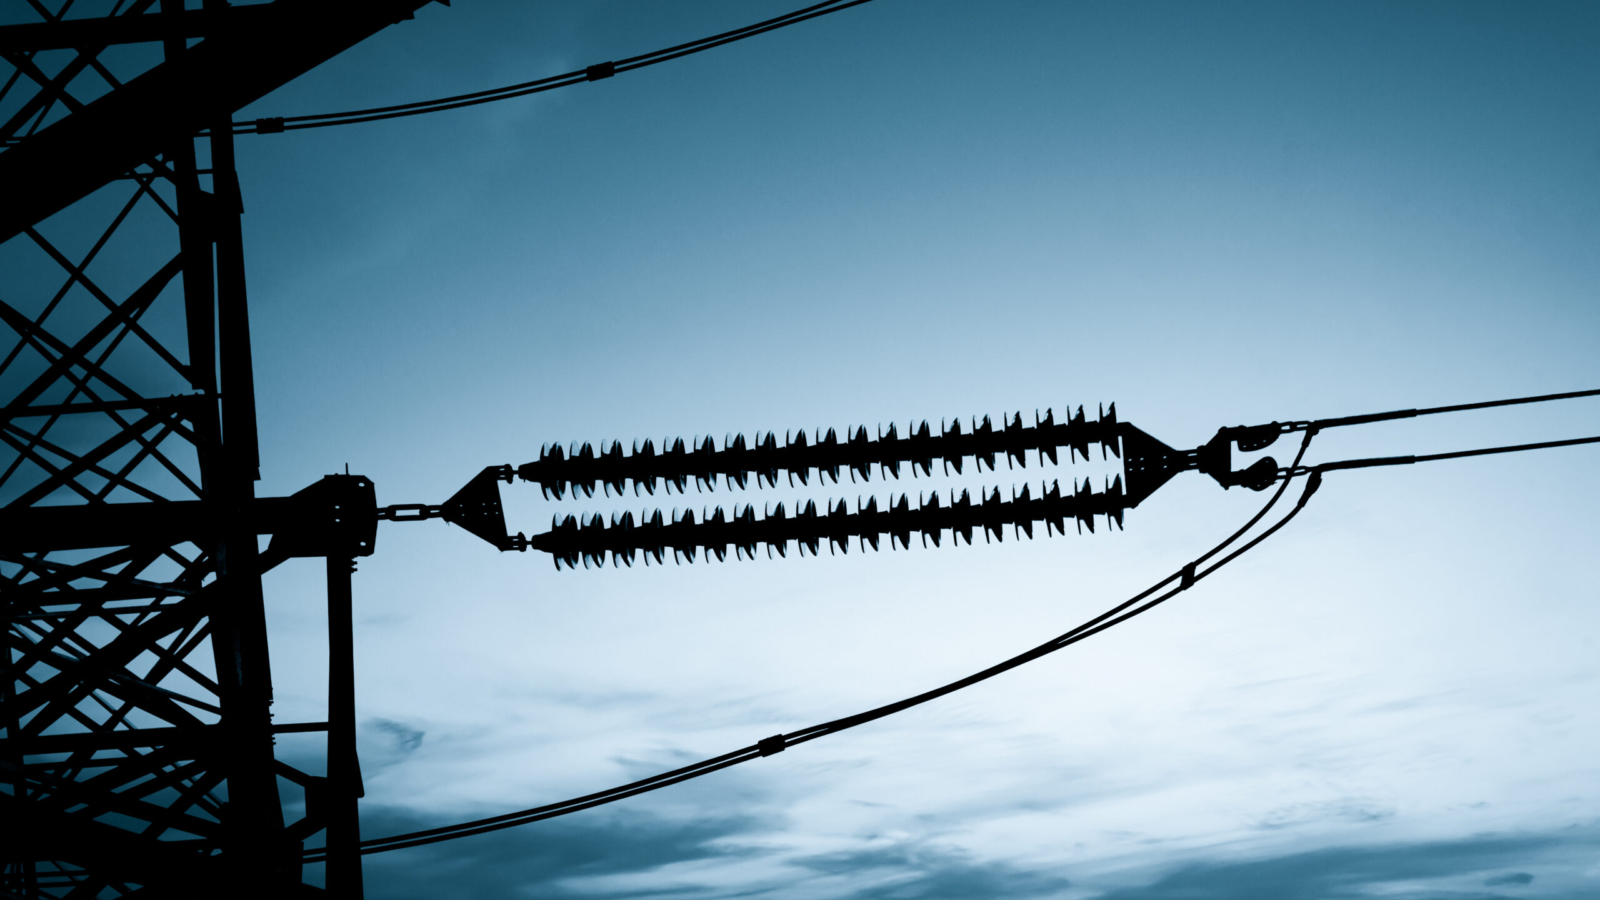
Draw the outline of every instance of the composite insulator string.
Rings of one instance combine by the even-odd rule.
[[[868,546],[877,551],[885,534],[891,548],[910,549],[913,533],[937,547],[944,532],[949,532],[953,543],[972,544],[975,532],[985,540],[1003,541],[1009,528],[1015,537],[1034,537],[1035,522],[1043,522],[1046,535],[1066,534],[1068,520],[1093,532],[1097,515],[1121,527],[1127,503],[1120,474],[1098,493],[1089,479],[1063,493],[1059,481],[1041,487],[1039,496],[1033,497],[1030,484],[1006,498],[997,487],[973,497],[968,490],[950,491],[948,504],[936,490],[913,507],[906,493],[880,509],[875,496],[851,509],[846,501],[825,501],[820,514],[815,500],[796,505],[793,517],[781,502],[758,518],[754,506],[735,507],[731,519],[720,506],[697,519],[692,509],[666,518],[662,512],[613,515],[609,524],[603,516],[553,518],[551,531],[527,539],[526,547],[551,553],[556,567],[603,566],[609,553],[613,566],[631,565],[638,555],[662,565],[667,555],[694,563],[697,551],[724,561],[731,546],[736,558],[755,558],[758,544],[766,544],[767,553],[787,557],[789,544],[816,557],[824,541],[831,551],[848,553],[853,539],[864,552]]]
[[[777,487],[780,477],[807,485],[812,474],[838,483],[842,475],[869,482],[875,468],[880,477],[899,478],[903,467],[930,477],[935,461],[959,474],[968,457],[981,469],[995,470],[997,461],[1026,468],[1029,455],[1058,464],[1060,448],[1066,448],[1069,460],[1089,457],[1091,446],[1100,444],[1102,457],[1121,454],[1115,403],[1090,421],[1081,406],[1059,423],[1050,409],[1028,426],[1019,412],[995,425],[989,416],[973,417],[968,431],[959,419],[933,430],[928,421],[910,425],[902,436],[894,422],[870,435],[865,426],[828,431],[785,433],[781,443],[775,432],[757,433],[747,442],[743,433],[726,438],[720,450],[712,437],[686,443],[681,437],[658,447],[649,439],[625,452],[620,441],[599,445],[545,446],[538,460],[516,467],[517,476],[562,499],[568,487],[592,497],[597,488],[620,495],[627,484],[652,494],[659,484],[683,494],[690,481],[713,489],[719,476],[729,488],[745,488],[753,478],[757,486]]]
[[[1293,510],[1267,529],[1205,569],[1200,568],[1257,525],[1283,496],[1291,479],[1285,478],[1264,506],[1238,530],[1187,565],[1133,597],[1048,642],[974,674],[923,693],[860,713],[787,734],[774,735],[740,749],[634,782],[552,804],[448,826],[363,841],[360,851],[363,855],[420,846],[508,828],[582,811],[686,781],[870,722],[950,694],[1077,643],[1143,613],[1192,587],[1280,530],[1300,512],[1321,483],[1321,473],[1313,473]],[[326,861],[323,848],[313,848],[302,854],[303,862]],[[1307,431],[1291,469],[1298,466],[1315,432]],[[1176,586],[1161,592],[1176,581]]]

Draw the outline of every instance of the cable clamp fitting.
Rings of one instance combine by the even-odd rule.
[[[1186,590],[1190,588],[1195,584],[1196,578],[1196,564],[1192,562],[1183,567],[1181,574],[1180,590]]]
[[[396,504],[377,509],[377,518],[381,520],[402,521],[415,521],[441,517],[443,513],[443,507],[424,504]]]
[[[760,740],[757,745],[760,757],[770,756],[783,751],[786,747],[786,740],[784,734],[779,734]]]

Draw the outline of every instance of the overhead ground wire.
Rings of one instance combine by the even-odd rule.
[[[400,104],[337,112],[292,116],[259,118],[231,123],[234,134],[269,133],[361,123],[444,111],[519,97],[585,82],[597,80],[691,55],[863,4],[871,0],[828,0],[798,10],[722,33],[620,60],[603,62],[566,73],[484,90]]]

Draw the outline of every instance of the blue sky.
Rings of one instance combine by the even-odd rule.
[[[440,502],[483,466],[532,460],[542,444],[901,422],[1104,403],[1173,446],[1195,447],[1218,427],[1600,387],[1599,7],[1580,3],[996,3],[878,0],[861,8],[619,78],[469,110],[345,128],[240,138],[265,494],[285,494],[345,465],[376,479],[381,503]],[[1582,897],[1600,892],[1600,792],[1594,449],[1334,475],[1291,528],[1175,603],[1088,643],[931,706],[645,798],[507,832],[367,858],[370,896],[1292,898]],[[1126,533],[837,558],[557,573],[541,554],[503,554],[442,523],[386,525],[355,583],[366,836],[379,836],[578,795],[915,692],[1039,643],[1174,570],[1246,520],[1262,499],[1189,474],[1129,514]],[[397,102],[521,81],[670,45],[788,10],[788,3],[476,2],[431,7],[262,100],[243,115],[291,115]],[[1600,434],[1600,403],[1593,400],[1352,429],[1317,440],[1311,461]],[[279,720],[320,719],[325,654],[320,563],[275,571],[268,585]],[[1073,468],[733,495],[756,502],[1112,474],[1100,461]],[[727,498],[546,500],[522,484],[503,488],[513,530],[542,531],[552,515]]]

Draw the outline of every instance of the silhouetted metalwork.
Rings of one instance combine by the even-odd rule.
[[[983,490],[976,502],[966,489],[944,502],[936,491],[912,507],[907,493],[879,508],[876,496],[852,509],[845,500],[796,504],[792,517],[782,502],[757,516],[753,504],[705,513],[628,512],[555,518],[550,531],[532,537],[479,534],[502,549],[537,549],[551,554],[558,568],[603,564],[630,565],[640,555],[661,564],[667,554],[693,562],[698,551],[723,561],[731,547],[736,558],[754,557],[758,543],[785,557],[790,544],[815,556],[825,541],[830,550],[848,552],[851,540],[876,550],[885,534],[891,546],[909,547],[912,533],[939,547],[943,532],[971,544],[974,532],[1001,541],[1008,525],[1016,537],[1034,537],[1034,522],[1043,523],[1046,535],[1064,533],[1067,520],[1093,531],[1095,515],[1122,525],[1124,515],[1177,473],[1195,468],[1213,476],[1223,487],[1244,486],[1260,491],[1279,480],[1277,462],[1266,456],[1239,473],[1231,470],[1233,446],[1246,453],[1268,447],[1282,431],[1277,423],[1249,428],[1223,428],[1207,445],[1178,452],[1126,422],[1119,422],[1114,403],[1091,421],[1082,410],[1059,424],[1050,410],[1026,426],[1019,412],[1003,418],[999,429],[986,416],[964,432],[959,421],[934,433],[926,421],[902,439],[893,425],[873,438],[860,426],[841,441],[832,429],[810,442],[803,430],[780,444],[771,432],[747,444],[742,434],[727,439],[719,451],[709,437],[690,451],[681,439],[660,455],[649,440],[626,455],[617,441],[597,455],[588,443],[570,453],[546,447],[538,461],[518,467],[517,476],[561,497],[569,485],[591,497],[596,484],[619,494],[629,482],[652,493],[659,482],[683,492],[690,481],[711,488],[720,475],[729,488],[747,486],[753,473],[757,485],[776,486],[781,472],[806,484],[812,471],[837,483],[843,470],[868,481],[875,466],[881,476],[898,477],[903,463],[931,477],[934,459],[960,474],[964,458],[995,472],[997,459],[1026,468],[1028,455],[1059,464],[1062,447],[1070,463],[1100,445],[1102,458],[1123,457],[1124,472],[1097,494],[1088,480],[1063,492],[1057,480],[1034,495],[1030,484],[1006,497],[998,487]]]
[[[302,890],[302,844],[328,826],[329,883],[345,897],[360,894],[354,807],[360,781],[354,761],[348,630],[350,560],[373,552],[377,516],[370,480],[335,475],[289,498],[255,498],[259,467],[239,190],[229,121],[237,109],[411,12],[427,0],[376,0],[348,5],[289,0],[236,9],[210,4],[191,11],[179,0],[131,0],[110,16],[64,18],[69,3],[30,3],[42,21],[0,27],[0,56],[13,70],[0,89],[0,236],[13,262],[59,273],[58,289],[29,296],[19,279],[0,303],[0,322],[18,337],[0,362],[4,410],[0,426],[0,588],[8,624],[0,692],[1,889],[6,897],[289,895]],[[333,627],[330,724],[274,722],[261,575],[295,555],[329,558]],[[329,774],[309,775],[275,758],[276,734],[329,731]],[[96,214],[79,199],[113,200],[102,230],[84,241],[58,236]],[[110,45],[159,41],[163,60],[108,55]],[[286,822],[282,784],[303,795],[305,814]],[[212,131],[197,152],[195,134]]]
[[[649,439],[626,452],[617,440],[597,452],[592,444],[544,447],[538,460],[516,467],[516,478],[539,485],[545,496],[564,497],[569,488],[592,498],[596,488],[621,496],[627,486],[653,494],[658,486],[683,494],[692,481],[698,489],[714,489],[719,477],[728,488],[777,487],[780,478],[807,484],[814,473],[820,482],[870,481],[874,468],[882,478],[898,478],[904,469],[916,477],[933,477],[936,460],[942,473],[962,473],[965,460],[994,472],[999,461],[1026,468],[1030,454],[1041,464],[1084,459],[1097,444],[1102,460],[1120,457],[1124,468],[1097,493],[1090,481],[1041,482],[1037,496],[1029,483],[1006,494],[996,487],[950,494],[947,502],[936,490],[911,505],[909,494],[891,495],[881,509],[875,496],[851,508],[846,500],[796,502],[793,508],[764,502],[759,517],[753,504],[669,513],[657,511],[554,516],[550,531],[530,537],[506,531],[497,482],[513,480],[511,466],[486,468],[444,506],[404,505],[387,507],[378,514],[392,520],[445,518],[503,550],[539,550],[551,554],[557,568],[635,562],[705,558],[754,557],[759,544],[784,557],[792,544],[799,553],[848,552],[852,539],[862,548],[909,547],[912,534],[939,547],[943,535],[971,544],[974,533],[1002,541],[1008,526],[1015,537],[1034,537],[1034,523],[1043,523],[1046,536],[1065,532],[1068,520],[1093,532],[1096,515],[1121,525],[1126,514],[1179,472],[1201,470],[1225,486],[1265,490],[1283,475],[1272,457],[1263,457],[1241,471],[1232,471],[1232,453],[1262,450],[1294,424],[1222,428],[1211,441],[1194,450],[1177,451],[1118,417],[1114,403],[1089,420],[1082,407],[1059,423],[1050,409],[1026,425],[1020,412],[1002,417],[998,428],[988,416],[972,418],[970,431],[957,420],[934,431],[926,419],[902,436],[894,424],[870,434],[863,425],[839,431],[786,433],[781,444],[774,432],[729,436],[719,450],[713,439],[663,441],[661,453]]]

